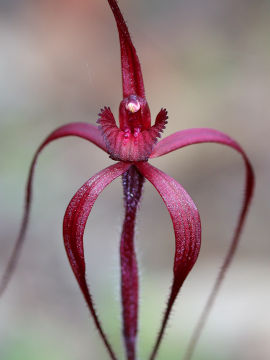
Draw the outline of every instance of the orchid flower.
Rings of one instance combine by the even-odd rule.
[[[76,136],[82,138],[99,147],[114,161],[112,165],[102,170],[88,180],[76,193],[71,200],[65,212],[63,224],[63,235],[65,248],[70,264],[97,328],[111,359],[118,359],[104,331],[95,309],[86,276],[83,239],[86,223],[95,202],[103,190],[115,179],[122,176],[125,212],[120,244],[121,289],[122,302],[123,336],[127,360],[137,360],[136,348],[138,328],[138,305],[139,289],[138,268],[134,243],[134,230],[137,211],[145,179],[149,181],[159,193],[169,212],[172,222],[175,238],[175,249],[172,285],[161,325],[149,359],[155,359],[173,306],[183,283],[196,262],[199,253],[201,240],[201,227],[199,213],[192,199],[183,187],[175,180],[150,164],[149,160],[193,144],[206,143],[216,143],[225,145],[237,151],[243,158],[246,170],[245,190],[244,199],[237,226],[227,255],[209,298],[193,334],[185,356],[186,360],[191,358],[194,348],[225,274],[235,253],[250,203],[254,186],[254,177],[251,165],[244,151],[236,141],[220,131],[208,128],[196,128],[179,131],[159,141],[168,119],[167,111],[162,107],[152,126],[150,111],[146,98],[140,63],[126,24],[115,0],[108,1],[116,21],[120,42],[123,97],[119,107],[119,127],[109,107],[105,107],[99,112],[98,127],[88,123],[72,123],[59,127],[46,138],[35,153],[31,166],[27,183],[24,216],[18,238],[0,285],[0,293],[2,294],[7,285],[14,270],[23,243],[28,222],[32,197],[32,184],[36,162],[42,149],[53,141],[68,136]]]

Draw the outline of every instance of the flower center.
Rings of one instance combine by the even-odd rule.
[[[139,111],[141,107],[141,106],[138,100],[136,98],[134,99],[130,99],[130,101],[125,105],[126,109],[127,110],[131,112],[131,113],[135,113]]]
[[[143,98],[136,95],[130,95],[122,100],[119,107],[119,125],[121,130],[127,133],[132,133],[134,135],[140,131],[146,130],[151,127],[151,121],[150,110],[146,100]]]

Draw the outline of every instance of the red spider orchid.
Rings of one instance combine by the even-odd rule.
[[[29,217],[32,193],[32,183],[36,161],[42,149],[52,141],[67,136],[77,136],[89,141],[108,153],[111,159],[117,162],[93,176],[78,190],[70,202],[65,213],[63,225],[64,244],[70,264],[93,318],[100,335],[112,360],[117,358],[97,316],[86,278],[83,239],[86,222],[96,200],[102,191],[117,177],[122,176],[125,212],[120,244],[121,279],[123,335],[128,360],[135,360],[138,316],[138,299],[139,287],[137,261],[134,245],[134,231],[137,208],[141,197],[144,180],[150,181],[159,193],[171,216],[175,237],[175,250],[172,286],[160,329],[150,357],[151,360],[155,358],[174,303],[183,283],[196,261],[200,250],[201,230],[199,213],[193,201],[184,188],[171,177],[149,164],[148,160],[192,144],[211,142],[226,145],[236,150],[243,158],[246,168],[245,196],[237,227],[229,250],[206,306],[196,328],[185,356],[186,360],[191,358],[194,347],[223,278],[236,250],[253,191],[254,183],[254,175],[248,159],[241,147],[230,137],[216,130],[205,128],[190,129],[177,132],[157,142],[167,122],[167,111],[162,108],[157,116],[154,125],[151,125],[151,116],[146,98],[139,59],[130,37],[126,24],[115,0],[108,0],[116,21],[119,34],[121,54],[123,97],[119,109],[119,128],[109,107],[102,108],[97,122],[99,127],[86,123],[73,123],[62,126],[51,133],[39,147],[33,159],[28,179],[26,194],[25,211],[19,236],[1,283],[0,294],[4,291],[13,271],[22,246]]]

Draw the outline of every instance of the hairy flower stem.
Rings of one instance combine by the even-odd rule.
[[[136,341],[138,317],[138,272],[136,256],[134,244],[134,232],[137,208],[141,197],[144,178],[137,170],[135,166],[131,166],[128,171],[123,174],[122,179],[124,194],[125,217],[124,220],[120,246],[121,279],[122,306],[123,326],[123,334],[126,350],[128,360],[136,360]]]

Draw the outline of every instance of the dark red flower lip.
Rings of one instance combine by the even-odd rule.
[[[107,150],[111,158],[118,161],[136,162],[139,161],[147,161],[150,156],[157,141],[164,129],[168,118],[166,109],[161,109],[156,119],[155,124],[148,129],[143,130],[139,127],[132,128],[128,127],[122,130],[117,126],[113,115],[109,107],[105,107],[99,114],[99,118],[97,122],[100,126],[100,129],[103,135]],[[126,106],[125,102],[122,106]]]

